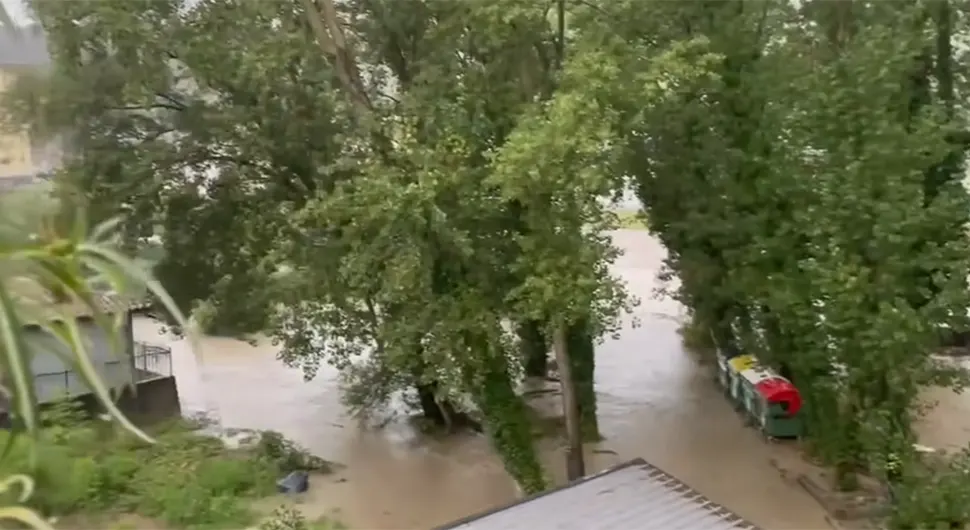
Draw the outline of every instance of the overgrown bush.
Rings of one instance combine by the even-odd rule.
[[[239,528],[253,521],[255,516],[247,505],[249,500],[274,493],[276,480],[283,474],[294,469],[327,469],[326,462],[309,455],[277,433],[261,434],[259,440],[249,449],[228,450],[221,440],[199,435],[177,425],[159,432],[155,445],[146,444],[128,433],[115,430],[106,422],[80,419],[76,408],[68,404],[54,406],[45,417],[46,426],[36,446],[37,466],[33,471],[37,489],[29,504],[44,515],[53,516],[92,513],[132,513],[158,520],[177,528]],[[30,471],[28,439],[15,439],[8,457],[0,463],[0,474]],[[0,445],[7,443],[9,434],[0,432]]]
[[[395,372],[379,357],[375,356],[368,359],[348,364],[340,373],[341,401],[350,415],[363,422],[373,422],[379,426],[393,418],[393,408],[391,404],[395,395],[407,388],[407,380],[400,374]]]
[[[326,472],[331,472],[331,464],[325,460],[309,453],[304,449],[293,442],[283,437],[280,433],[273,431],[262,431],[254,449],[255,453],[272,461],[281,472],[300,470]]]
[[[935,458],[928,464],[909,466],[909,472],[902,482],[894,488],[894,506],[889,523],[890,529],[903,530],[966,528],[970,523],[970,451],[965,450],[960,453],[941,459]]]
[[[705,358],[713,358],[716,351],[716,347],[709,328],[699,321],[691,316],[681,322],[678,332],[681,336],[683,344],[685,348],[700,355]]]
[[[324,517],[314,521],[309,521],[302,513],[295,509],[285,506],[281,506],[276,509],[271,517],[260,524],[259,530],[341,530],[345,528],[342,524]]]

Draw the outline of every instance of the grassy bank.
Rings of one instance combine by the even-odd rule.
[[[24,438],[14,440],[11,452],[0,464],[0,474],[27,473],[34,477],[37,488],[27,504],[48,517],[96,521],[115,521],[127,519],[156,522],[159,528],[236,529],[255,525],[263,517],[249,508],[253,500],[274,494],[276,479],[294,469],[328,470],[327,463],[311,456],[274,433],[260,433],[255,441],[242,449],[229,450],[221,440],[191,433],[193,426],[182,422],[171,424],[154,432],[158,443],[149,445],[107,423],[80,420],[76,412],[65,406],[54,412],[40,440],[35,444]],[[272,528],[313,528],[303,520],[303,526],[284,525]],[[36,451],[36,467],[30,467],[30,450]],[[5,444],[9,435],[4,431],[0,436],[0,445]]]

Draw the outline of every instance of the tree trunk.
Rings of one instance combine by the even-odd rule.
[[[431,421],[435,425],[450,430],[454,427],[455,409],[447,400],[441,400],[438,395],[440,387],[438,381],[422,382],[427,371],[427,367],[423,359],[424,352],[423,347],[419,346],[414,353],[418,363],[412,372],[413,384],[419,399],[419,403],[424,418]]]
[[[416,384],[415,386],[423,416],[434,423],[435,425],[442,426],[446,426],[446,419],[444,411],[439,406],[436,397],[436,389],[434,384]]]
[[[476,387],[476,402],[484,416],[486,431],[495,450],[508,472],[526,494],[534,494],[543,491],[547,485],[534,443],[533,428],[527,406],[514,389],[505,357],[490,351],[483,341],[482,358],[485,364],[481,378],[465,373],[469,388]]]
[[[585,474],[582,431],[579,406],[574,386],[574,380],[572,372],[572,363],[568,349],[567,334],[565,326],[558,323],[553,333],[553,346],[557,363],[559,369],[562,388],[562,404],[567,437],[566,457],[567,479],[573,481],[582,478]]]
[[[937,95],[944,108],[945,116],[948,121],[948,125],[953,125],[956,113],[956,104],[953,41],[953,20],[952,7],[949,0],[938,0],[936,7],[935,18],[937,32],[936,47],[935,75],[937,83]],[[966,146],[953,146],[940,163],[931,170],[932,192],[938,193],[940,188],[949,183],[962,178],[963,157]]]
[[[518,333],[521,353],[523,358],[525,375],[528,377],[546,377],[548,373],[548,350],[546,340],[542,330],[542,323],[535,320],[529,320],[519,325]]]
[[[843,416],[840,420],[842,424],[840,445],[835,466],[835,476],[836,486],[839,491],[853,491],[859,488],[858,473],[860,458],[862,451],[859,439],[859,430],[857,421],[857,409],[854,404],[855,397],[851,394],[846,398],[849,402],[843,405]],[[854,394],[854,389],[849,388],[849,392]]]
[[[952,44],[953,22],[949,0],[938,0],[934,5],[933,15],[936,26],[935,61],[931,49],[921,54],[917,61],[908,86],[910,91],[910,113],[907,119],[914,121],[920,110],[932,101],[931,75],[936,77],[936,94],[943,106],[949,126],[953,123],[955,109],[954,64]],[[927,208],[932,208],[934,200],[953,182],[963,178],[962,165],[965,146],[953,145],[940,161],[925,171],[924,181],[924,202]],[[917,292],[912,295],[912,303],[917,307],[925,307],[940,291],[934,280],[935,270],[918,271],[915,283],[928,293]],[[954,229],[932,234],[926,245],[918,245],[914,252],[923,253],[927,245],[940,244],[963,237],[963,222],[954,221]]]
[[[371,115],[372,105],[366,91],[357,63],[357,59],[350,47],[344,34],[333,0],[301,0],[304,14],[311,29],[318,45],[334,66],[334,70],[342,86],[353,103],[358,109],[362,116],[367,116]]]
[[[590,331],[588,322],[580,321],[570,326],[566,332],[567,348],[571,365],[571,376],[579,412],[580,424],[583,440],[588,441],[597,441],[601,439],[598,426],[595,386],[595,346],[593,337]],[[566,376],[561,373],[561,379]]]

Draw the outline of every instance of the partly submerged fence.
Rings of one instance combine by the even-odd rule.
[[[98,371],[105,383],[112,387],[116,387],[171,376],[173,372],[171,348],[165,346],[136,342],[131,360],[120,359],[98,362]],[[79,374],[73,370],[57,371],[34,374],[35,387],[39,402],[45,403],[67,396],[77,396],[90,393],[90,389]]]

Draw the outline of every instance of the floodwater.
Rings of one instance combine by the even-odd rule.
[[[275,349],[268,341],[254,346],[235,340],[205,337],[197,341],[199,350],[193,353],[186,341],[175,341],[159,335],[156,323],[136,319],[136,339],[170,343],[184,412],[207,412],[228,428],[274,429],[308,448],[312,453],[347,466],[335,475],[316,478],[302,507],[312,515],[334,511],[343,522],[355,529],[424,529],[515,500],[518,491],[482,437],[470,436],[440,441],[421,440],[404,424],[393,424],[380,430],[364,429],[343,414],[333,369],[324,369],[312,382],[304,382],[299,371],[286,368],[275,357]],[[617,340],[608,339],[598,348],[596,377],[601,427],[606,440],[590,450],[588,472],[639,456],[675,475],[711,498],[769,530],[829,529],[822,508],[794,481],[783,478],[771,461],[792,457],[792,450],[766,443],[754,430],[744,427],[709,375],[683,347],[677,330],[681,311],[674,301],[655,298],[656,279],[665,251],[646,231],[617,230],[615,244],[625,251],[614,269],[642,301],[635,313],[639,326],[627,325]],[[542,453],[550,473],[559,478],[564,464],[560,450],[547,443]]]

